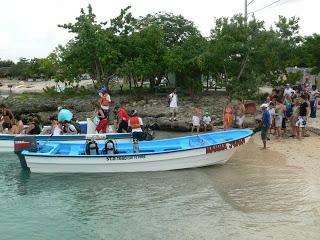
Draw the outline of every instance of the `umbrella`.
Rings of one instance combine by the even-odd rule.
[[[67,121],[71,121],[71,120],[73,117],[73,113],[67,109],[61,109],[58,114],[58,121],[60,122]]]

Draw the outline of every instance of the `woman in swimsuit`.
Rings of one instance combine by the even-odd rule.
[[[230,129],[233,122],[234,117],[233,115],[234,111],[232,106],[231,101],[229,98],[227,101],[227,104],[224,109],[223,114],[223,126],[224,130],[229,129]]]

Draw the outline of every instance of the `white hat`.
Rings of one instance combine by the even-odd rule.
[[[268,108],[269,104],[265,103],[261,105],[260,108]]]

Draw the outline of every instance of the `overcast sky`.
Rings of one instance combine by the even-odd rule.
[[[129,5],[132,6],[132,12],[136,17],[161,11],[171,12],[175,14],[181,14],[186,18],[193,21],[200,30],[204,36],[208,36],[213,25],[215,17],[230,16],[244,11],[244,0],[198,0],[194,1],[178,0],[116,0],[112,1],[104,0],[94,0],[90,1],[84,0],[0,0],[0,59],[10,59],[16,61],[21,57],[31,58],[38,57],[45,57],[59,44],[65,44],[71,37],[66,30],[56,27],[59,24],[74,22],[75,17],[79,16],[80,8],[86,8],[90,2],[97,17],[98,21],[105,21],[118,15],[121,9]],[[318,17],[320,6],[320,0],[278,0],[279,1],[263,10],[255,12],[256,18],[265,21],[268,27],[278,19],[278,15],[291,16],[297,16],[301,18],[300,24],[302,35],[309,35],[313,33],[320,33],[320,26],[318,23]],[[248,13],[262,8],[276,1],[276,0],[255,0],[248,6]]]

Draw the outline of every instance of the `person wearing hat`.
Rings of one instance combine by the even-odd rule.
[[[270,114],[268,110],[267,112],[268,104],[265,103],[260,106],[262,110],[261,128],[261,137],[263,144],[263,149],[266,149],[266,145],[268,136],[268,132],[270,127]]]
[[[142,120],[139,116],[138,118],[137,112],[138,111],[134,110],[131,112],[131,116],[128,122],[128,126],[131,128],[133,140],[137,140],[139,141],[143,140],[143,129],[142,131],[143,124]]]
[[[202,119],[202,121],[204,125],[204,129],[205,133],[207,131],[207,127],[210,126],[211,126],[211,130],[213,130],[214,126],[213,128],[213,122],[208,112],[205,112],[205,114]]]
[[[101,104],[101,108],[104,112],[104,116],[105,115],[108,120],[109,118],[109,110],[111,99],[110,95],[107,93],[107,89],[104,87],[102,87],[99,91],[100,100]]]

